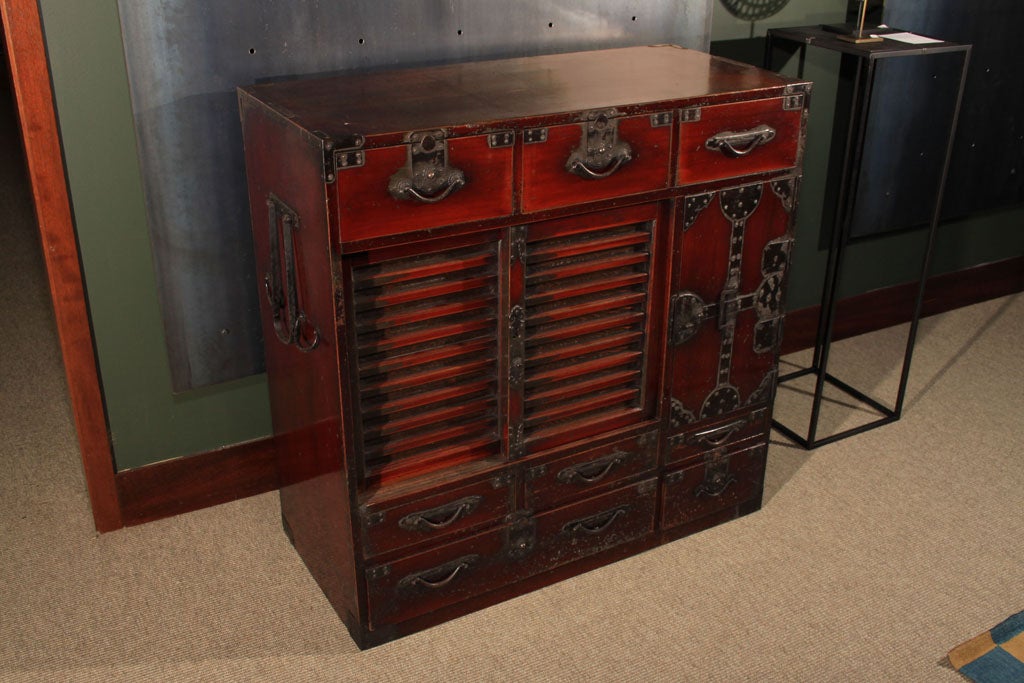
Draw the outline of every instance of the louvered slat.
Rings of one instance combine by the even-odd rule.
[[[532,443],[544,447],[572,440],[582,434],[624,426],[642,418],[642,389],[646,347],[646,309],[649,287],[651,226],[648,222],[584,230],[527,240],[525,275],[525,306],[527,322],[525,362],[524,421],[528,450]]]
[[[397,477],[417,470],[500,455],[498,392],[497,290],[498,286],[497,244],[492,243],[397,259],[352,270],[358,372],[362,450],[366,476]]]

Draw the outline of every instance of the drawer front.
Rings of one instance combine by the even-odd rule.
[[[365,507],[361,512],[364,525],[364,546],[368,555],[374,555],[421,543],[442,540],[455,533],[470,530],[501,519],[511,511],[511,477],[499,476],[484,481],[390,507],[384,506]]]
[[[713,448],[731,448],[735,445],[749,439],[766,437],[769,424],[770,413],[766,405],[752,410],[720,420],[702,422],[692,426],[686,431],[669,438],[669,447],[666,463],[677,463],[692,459]]]
[[[441,184],[438,189],[418,189],[401,183],[412,163],[412,144],[366,150],[362,166],[338,169],[336,182],[339,208],[340,240],[344,242],[380,237],[421,229],[480,220],[507,215],[512,212],[513,145],[491,148],[486,134],[445,140],[434,144],[447,146],[447,164],[442,168],[454,173],[447,184]]]
[[[721,449],[708,453],[702,462],[665,475],[663,486],[663,502],[662,525],[666,528],[689,522],[747,501],[762,493],[766,451],[766,445],[759,445],[730,453]]]
[[[528,468],[526,472],[526,506],[533,510],[542,510],[553,507],[646,472],[653,471],[657,464],[657,432],[650,432],[642,435],[597,448],[563,457]]]
[[[803,98],[784,97],[701,107],[682,111],[680,126],[680,145],[677,183],[683,185],[790,168],[797,165],[803,106]],[[795,102],[800,103],[798,108],[786,109]]]
[[[410,556],[392,563],[373,566],[366,569],[370,630],[381,625],[400,622],[429,612],[501,586],[510,581],[508,546],[508,527],[501,527],[446,545]]]
[[[641,538],[653,532],[656,518],[657,479],[653,478],[544,513],[536,517],[536,548],[528,561],[534,574]]]
[[[671,135],[670,116],[667,112],[662,114],[609,118],[607,123],[595,121],[557,126],[525,132],[523,146],[523,171],[522,210],[527,213],[667,188],[669,183]],[[614,141],[606,138],[603,144],[594,144],[596,134],[606,135],[613,124],[615,128]],[[607,126],[598,131],[593,130],[595,126]]]

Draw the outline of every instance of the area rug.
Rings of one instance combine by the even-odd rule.
[[[959,672],[976,683],[1024,683],[1024,610],[1007,619],[991,629],[961,644],[949,652],[949,663]]]

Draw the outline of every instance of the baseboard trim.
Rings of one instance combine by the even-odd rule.
[[[115,480],[124,524],[130,526],[193,511],[274,490],[279,486],[272,438],[268,437],[207,452],[118,472]],[[1024,260],[1022,256],[930,278],[926,290],[923,314],[927,316],[1006,295],[1024,291]],[[876,290],[840,301],[835,333],[837,340],[909,321],[916,289],[912,283]],[[787,316],[783,354],[813,346],[820,307],[814,306],[790,312]]]
[[[277,489],[279,484],[272,438],[268,437],[223,448],[118,472],[115,478],[123,521],[126,526],[136,525],[232,501]]]
[[[1019,256],[929,278],[926,286],[922,315],[926,317],[980,302],[1024,291],[1024,256]],[[905,283],[842,299],[838,305],[833,339],[839,340],[911,321],[917,288],[916,283]],[[820,310],[820,305],[787,312],[782,354],[814,347]]]

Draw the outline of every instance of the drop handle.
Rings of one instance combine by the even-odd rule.
[[[479,560],[479,555],[468,555],[430,569],[408,575],[398,582],[397,588],[401,590],[414,588],[439,589],[449,584]]]
[[[443,529],[450,526],[476,509],[482,500],[482,496],[469,496],[432,509],[412,513],[400,519],[398,523],[401,528],[411,531],[431,531]]]
[[[562,529],[563,532],[570,535],[574,535],[580,532],[591,535],[597,535],[602,533],[609,529],[616,520],[627,513],[629,506],[623,505],[587,518],[576,520],[565,524]]]
[[[758,147],[768,143],[776,136],[776,130],[764,123],[748,130],[736,132],[732,131],[723,131],[708,138],[705,143],[705,147],[709,150],[721,152],[725,156],[732,158],[742,157],[748,155]]]
[[[570,466],[560,471],[556,476],[557,481],[567,484],[572,483],[587,485],[595,483],[601,480],[626,459],[628,454],[621,451],[615,451],[609,455],[583,464]]]

